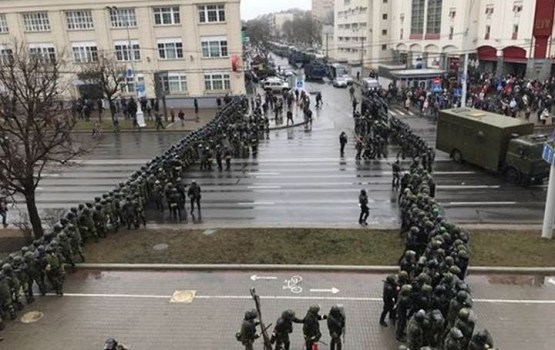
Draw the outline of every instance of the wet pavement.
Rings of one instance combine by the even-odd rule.
[[[356,162],[349,93],[346,89],[338,89],[324,83],[307,83],[307,91],[314,93],[321,90],[325,106],[314,111],[314,122],[311,128],[303,126],[287,129],[271,131],[268,139],[261,140],[258,157],[254,159],[233,159],[231,171],[201,171],[195,166],[184,181],[195,179],[203,188],[204,221],[220,224],[241,223],[249,225],[298,224],[355,224],[358,216],[357,196],[361,188],[367,189],[370,199],[370,222],[375,225],[398,226],[397,194],[391,191],[391,163],[397,151],[396,145],[388,148],[390,159]],[[147,161],[162,152],[186,133],[150,133],[105,134],[94,152],[70,169],[49,169],[39,185],[37,203],[46,216],[54,216],[57,211],[72,206],[108,191]],[[443,152],[438,152],[434,171],[437,184],[437,199],[444,207],[448,218],[458,223],[517,224],[541,223],[547,186],[518,187],[507,184],[501,179],[472,166],[454,164]],[[390,113],[406,121],[433,146],[435,142],[435,127],[431,121],[415,116],[413,112],[392,105]],[[350,137],[345,157],[339,157],[338,135],[344,129]],[[168,218],[149,212],[148,221],[160,223],[168,222]],[[13,219],[18,208],[24,208],[24,203],[18,203],[10,215]],[[408,160],[402,164],[406,169],[409,165]]]
[[[346,346],[350,349],[395,349],[394,327],[382,328],[377,321],[382,308],[381,293],[383,276],[370,274],[295,272],[149,272],[141,271],[133,272],[82,270],[68,276],[64,297],[48,296],[39,299],[25,311],[41,311],[45,317],[34,323],[8,322],[2,349],[33,349],[54,350],[63,349],[98,350],[106,338],[113,337],[131,346],[132,350],[153,349],[241,349],[241,344],[234,340],[234,334],[239,329],[244,311],[255,306],[249,294],[249,288],[254,286],[261,297],[264,322],[274,324],[281,311],[292,307],[301,318],[310,304],[319,303],[323,313],[327,313],[333,304],[344,304],[347,316]],[[515,280],[499,279],[494,276],[470,276],[468,280],[473,289],[474,309],[477,315],[477,329],[487,328],[494,336],[497,348],[510,350],[523,349],[545,350],[553,348],[551,317],[555,311],[555,287],[539,288],[529,284],[513,284]],[[302,342],[302,326],[295,324],[292,336],[292,349],[300,349]],[[181,291],[180,296],[194,295],[190,303],[170,302],[176,291]],[[330,342],[326,324],[321,322],[324,343]],[[174,302],[188,299],[176,297]]]

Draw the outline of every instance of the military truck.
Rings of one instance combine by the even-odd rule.
[[[452,159],[458,163],[467,162],[478,166],[488,171],[504,176],[509,183],[526,185],[532,183],[541,183],[543,179],[549,176],[549,165],[542,158],[543,145],[547,141],[547,137],[542,135],[534,135],[534,124],[521,120],[470,108],[457,108],[439,111],[437,129],[436,148],[449,154]]]

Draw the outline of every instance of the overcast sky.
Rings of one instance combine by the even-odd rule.
[[[311,0],[241,0],[241,20],[249,20],[263,14],[282,11],[292,8],[299,8],[305,10],[311,10]]]

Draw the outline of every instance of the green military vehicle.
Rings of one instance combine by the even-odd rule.
[[[541,183],[543,179],[549,176],[549,165],[542,158],[543,145],[547,141],[547,137],[542,135],[534,135],[534,125],[529,122],[471,108],[457,108],[440,111],[437,124],[436,148],[449,154],[456,163],[468,162],[505,177],[508,182],[515,184]]]

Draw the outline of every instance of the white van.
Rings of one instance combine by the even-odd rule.
[[[378,80],[371,78],[363,78],[362,81],[362,89],[363,93],[365,93],[372,90],[376,90],[380,88],[380,86]]]

